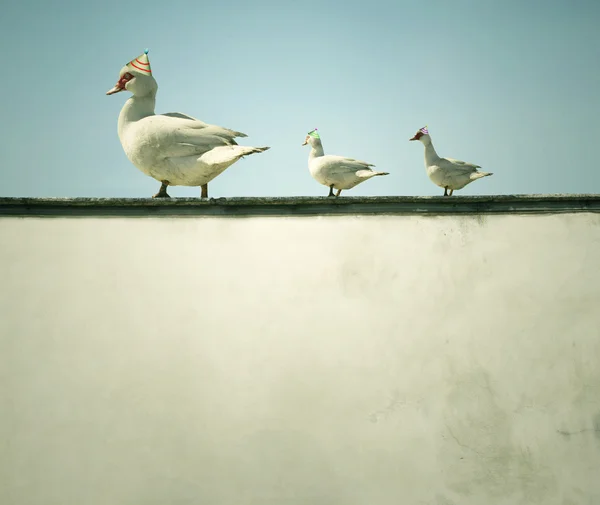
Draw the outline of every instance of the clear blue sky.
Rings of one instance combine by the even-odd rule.
[[[294,1],[152,1],[104,2],[23,0],[3,3],[0,21],[0,51],[2,58],[1,101],[0,196],[51,196],[144,197],[155,193],[160,184],[138,171],[127,159],[117,137],[117,116],[128,94],[104,95],[115,84],[120,68],[147,48],[158,87],[157,112],[178,111],[249,134],[244,144],[273,146],[270,151],[240,160],[210,184],[211,196],[256,196],[327,195],[327,189],[312,179],[307,168],[308,147],[301,147],[306,132],[318,126],[326,152],[368,160],[392,175],[373,179],[346,193],[350,195],[437,195],[443,192],[429,181],[424,170],[422,144],[407,140],[426,123],[439,154],[477,163],[495,175],[467,186],[460,194],[600,192],[600,169],[596,143],[600,136],[600,0],[556,0]],[[171,196],[199,196],[199,188],[171,188]]]

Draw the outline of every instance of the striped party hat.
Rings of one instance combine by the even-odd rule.
[[[320,139],[320,136],[317,130],[317,128],[315,128],[315,129],[309,132],[308,131],[308,135],[314,138],[319,139]]]
[[[131,70],[142,72],[144,74],[148,75],[152,75],[150,63],[148,57],[148,49],[145,49],[144,53],[129,62],[129,63],[125,66]]]
[[[420,129],[420,131],[424,134],[429,134],[428,130],[427,125]]]

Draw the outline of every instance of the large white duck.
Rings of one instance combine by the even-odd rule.
[[[155,104],[158,85],[153,76],[146,50],[143,54],[131,61],[121,69],[117,83],[106,95],[110,95],[126,90],[133,93],[121,110],[118,121],[118,135],[128,159],[142,172],[161,182],[160,191],[153,197],[168,197],[167,186],[201,186],[201,197],[208,197],[208,182],[215,178],[231,165],[244,156],[265,151],[270,147],[256,147],[238,146],[234,138],[247,136],[243,133],[203,122],[185,114],[177,113],[155,114]]]
[[[324,185],[329,187],[329,197],[333,196],[338,197],[342,190],[350,189],[363,182],[373,177],[377,176],[390,175],[386,172],[373,171],[370,167],[375,165],[360,160],[334,155],[325,155],[319,133],[316,128],[307,134],[303,146],[310,143],[311,149],[309,154],[308,163],[309,170],[314,179]],[[334,196],[333,190],[336,188],[337,192]]]
[[[440,158],[434,148],[426,125],[417,131],[410,141],[418,140],[424,144],[425,148],[425,165],[427,174],[432,182],[438,186],[444,188],[444,196],[452,196],[454,190],[460,190],[473,181],[494,174],[477,170],[481,166],[450,158]]]

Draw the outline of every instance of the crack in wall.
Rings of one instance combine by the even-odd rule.
[[[471,447],[460,442],[449,426],[445,423],[446,428],[448,432],[458,445],[461,447],[469,450],[481,457],[482,455],[479,451]]]
[[[587,432],[599,433],[600,435],[600,427],[596,427],[594,428],[590,428],[582,429],[577,431],[573,431],[563,430],[557,429],[556,432],[565,437],[569,437],[573,435],[576,435],[581,434]]]

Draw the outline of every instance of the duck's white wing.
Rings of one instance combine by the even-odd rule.
[[[208,127],[212,125],[187,115],[180,113],[175,112],[171,112],[154,116],[165,123],[170,125],[174,128],[177,127],[199,129],[203,129]]]
[[[337,160],[343,163],[348,164],[358,164],[363,167],[368,167],[375,166],[375,165],[367,162],[347,157],[345,157],[334,155],[326,155],[325,157],[333,160]]]
[[[459,160],[458,160],[451,158],[442,158],[442,160],[448,161],[450,164],[457,168],[461,168],[470,169],[470,171],[474,171],[478,168],[482,168],[478,165],[477,165]]]
[[[203,122],[193,117],[182,113],[176,112],[171,112],[167,113],[161,114],[161,116],[173,117],[174,118],[185,119],[198,122],[203,124]]]
[[[201,129],[186,126],[185,124],[173,124],[173,122],[181,121],[185,123],[190,121],[174,119],[171,121],[164,121],[167,118],[161,119],[160,127],[154,129],[153,138],[154,142],[160,146],[160,152],[163,158],[177,158],[194,156],[198,157],[217,147],[224,146],[233,146],[238,145],[234,139],[236,133],[222,128],[209,126]]]
[[[376,172],[370,169],[364,169],[356,172],[355,175],[360,178],[369,178],[376,174],[380,172]]]
[[[169,113],[161,114],[161,116],[177,119],[181,119],[186,120],[185,127],[196,129],[210,129],[210,134],[219,134],[232,135],[232,137],[246,137],[248,136],[244,133],[215,125],[209,124],[195,118],[179,112],[171,112]]]
[[[374,165],[367,162],[335,155],[326,155],[322,157],[322,168],[327,171],[328,174],[332,175],[350,173],[355,173],[362,170],[366,170],[371,171],[370,167]]]
[[[269,149],[269,147],[254,147],[246,146],[232,145],[230,146],[222,146],[216,147],[200,157],[200,161],[208,165],[217,165],[230,164],[244,156],[255,153],[263,152]]]
[[[208,125],[207,127],[202,129],[201,133],[204,135],[216,135],[222,137],[230,138],[232,140],[237,137],[247,137],[247,135],[241,132],[236,131],[222,127],[214,125]]]
[[[198,157],[216,148],[224,145],[223,143],[219,143],[221,139],[208,137],[206,138],[197,140],[193,143],[187,142],[174,142],[167,145],[162,149],[163,158],[181,158],[193,156]]]

